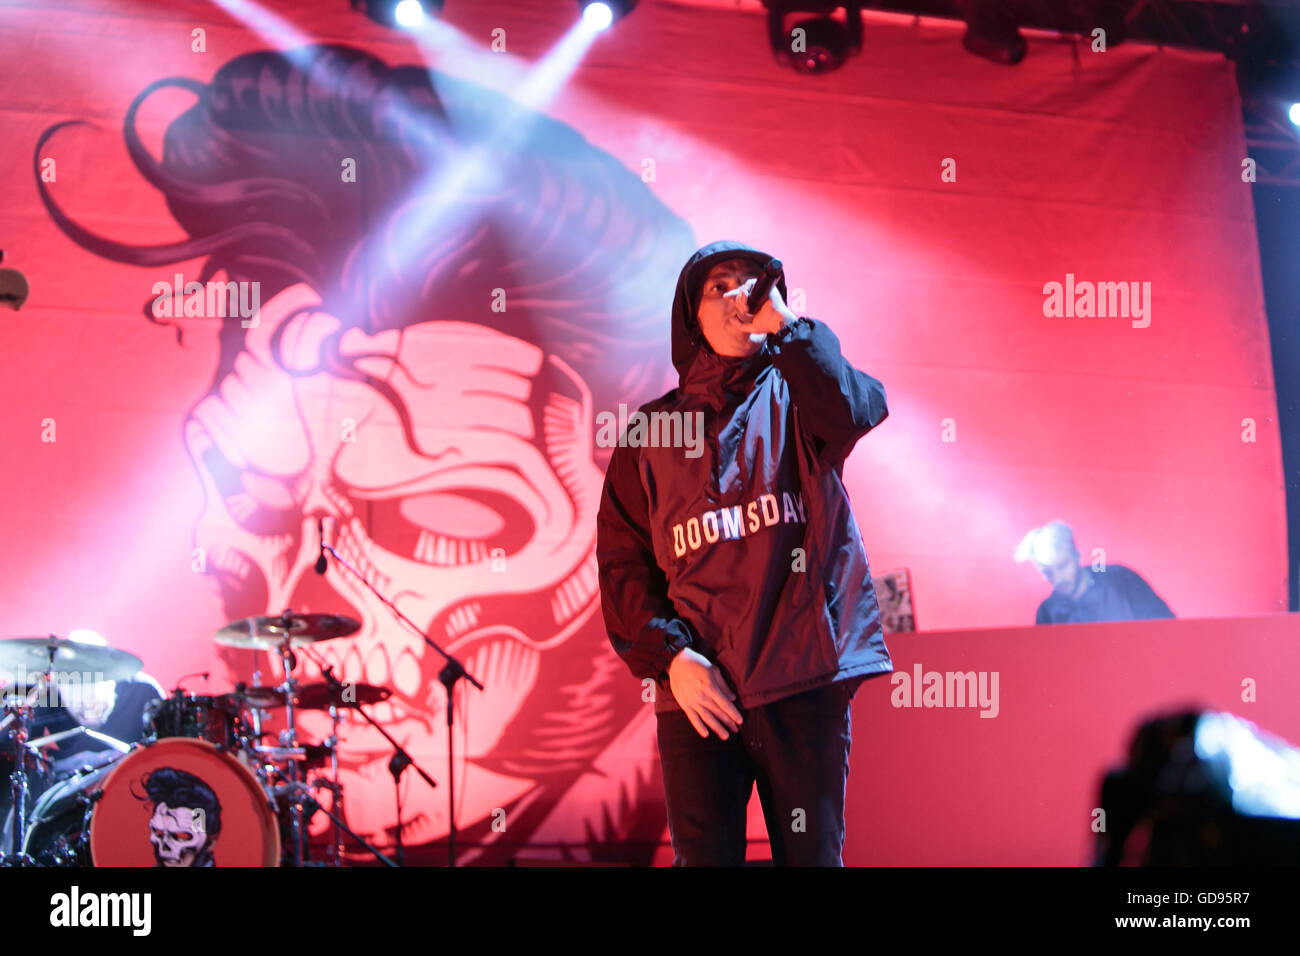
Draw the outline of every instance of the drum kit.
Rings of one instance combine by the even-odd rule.
[[[55,637],[20,637],[0,640],[0,788],[8,789],[9,809],[0,841],[0,866],[342,866],[344,832],[384,863],[393,862],[348,829],[344,820],[338,744],[340,718],[350,709],[369,719],[362,708],[391,696],[387,688],[341,682],[322,666],[323,681],[298,681],[298,651],[314,657],[311,645],[357,633],[361,623],[345,616],[287,611],[280,615],[245,618],[222,627],[213,639],[224,646],[264,651],[280,659],[283,681],[273,686],[238,685],[224,694],[198,696],[179,687],[144,707],[141,740],[128,743],[83,726],[38,736],[32,733],[43,708],[60,708],[72,694],[99,683],[129,681],[141,672],[142,660],[124,651]],[[304,742],[297,727],[302,711],[326,712],[332,720],[332,734],[318,743]],[[313,860],[308,825],[318,811],[333,822],[321,860]],[[57,758],[60,742],[78,740],[86,757],[71,767]],[[315,799],[319,791],[331,794],[326,806]],[[275,734],[266,728],[271,722],[284,727]]]

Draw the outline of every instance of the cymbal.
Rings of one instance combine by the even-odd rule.
[[[245,687],[241,690],[237,690],[223,695],[218,698],[231,710],[243,707],[266,709],[283,706],[285,701],[285,696],[284,692],[274,687]]]
[[[117,681],[129,679],[142,669],[141,659],[127,652],[110,647],[64,640],[51,635],[44,637],[25,637],[0,639],[0,672],[14,673],[22,671],[32,674],[51,670],[62,673],[78,675],[84,681],[96,680]]]
[[[303,646],[330,639],[347,636],[360,630],[361,623],[347,616],[319,613],[299,613],[288,611],[281,615],[249,617],[226,625],[216,632],[213,640],[223,645],[240,648],[274,650],[282,646],[287,640],[291,646]]]
[[[389,698],[393,692],[388,688],[361,683],[351,684],[345,683],[342,689],[337,691],[324,681],[300,686],[295,698],[299,707],[306,709],[327,710],[332,704],[341,708],[355,708],[360,705],[368,705],[381,702]]]

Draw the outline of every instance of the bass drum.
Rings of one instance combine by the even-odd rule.
[[[171,738],[138,747],[111,768],[91,817],[89,845],[94,866],[243,867],[279,866],[280,840],[276,810],[272,800],[255,775],[230,754],[203,739]]]
[[[175,738],[138,746],[130,753],[95,769],[61,780],[40,796],[30,814],[22,849],[40,866],[278,866],[280,861],[280,836],[273,804],[255,775],[233,757],[206,741]]]

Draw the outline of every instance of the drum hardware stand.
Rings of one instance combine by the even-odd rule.
[[[66,849],[67,857],[66,861],[67,865],[74,866],[83,861],[89,862],[89,844],[92,816],[95,806],[103,796],[104,792],[102,788],[97,788],[91,791],[78,794],[76,799],[78,804],[84,807],[83,822],[75,845]]]
[[[297,659],[291,647],[291,635],[286,634],[284,641],[277,648],[281,661],[285,681],[278,687],[285,695],[286,729],[280,732],[281,747],[297,748],[295,698],[297,684],[292,675],[297,666]],[[291,834],[293,845],[293,865],[300,868],[304,862],[306,837],[301,800],[295,799],[290,808]],[[292,788],[299,784],[297,762],[290,759],[287,781]],[[287,618],[292,612],[286,608],[283,615]]]
[[[315,789],[331,791],[331,808],[342,817],[346,815],[343,806],[343,786],[335,780],[330,780],[318,777],[309,784]],[[342,866],[342,833],[338,821],[331,816],[332,824],[332,842],[330,848],[330,865],[336,867]]]
[[[292,802],[294,807],[300,811],[308,810],[308,816],[318,811],[325,814],[337,826],[385,865],[395,868],[399,865],[349,828],[331,809],[327,810],[317,801],[308,784],[297,781],[288,781],[282,790]],[[276,788],[278,793],[282,788]],[[282,774],[277,769],[277,774]]]
[[[340,769],[338,757],[338,750],[340,714],[336,705],[332,703],[329,709],[332,725],[332,734],[325,742],[329,749],[330,754],[332,783],[330,788],[332,793],[331,807],[341,817],[346,815],[343,805],[343,790],[340,780]],[[338,822],[335,820],[333,827],[333,839],[331,847],[331,853],[334,866],[342,866],[342,835]]]
[[[261,744],[263,736],[262,724],[267,711],[254,706],[249,708],[251,737],[257,744]],[[253,687],[258,689],[262,686],[261,682],[262,672],[256,669],[253,673]],[[250,745],[245,742],[245,749]]]
[[[26,771],[29,754],[26,742],[26,730],[24,718],[20,715],[16,721],[14,733],[15,767],[10,776],[10,786],[12,798],[12,853],[6,857],[0,854],[0,866],[36,866],[35,860],[21,851],[26,833],[27,810],[26,801],[29,792]]]
[[[332,807],[341,816],[345,816],[344,805],[344,789],[340,779],[340,766],[338,757],[339,729],[341,715],[337,705],[332,701],[328,709],[332,725],[331,735],[322,743],[329,749],[330,757],[331,781],[328,786],[332,793]],[[331,815],[334,822],[332,829],[331,858],[334,866],[341,866],[343,847],[342,833],[338,819]],[[332,679],[332,668],[308,645],[301,648],[317,665],[322,674],[327,670],[331,670],[330,685],[335,692],[343,685]],[[324,781],[317,780],[317,785],[321,785]]]
[[[453,712],[455,683],[463,677],[482,692],[484,685],[465,670],[460,661],[445,651],[391,602],[364,576],[339,555],[332,545],[325,544],[322,537],[321,548],[369,589],[387,608],[445,660],[445,665],[439,674],[439,681],[446,687],[447,705],[446,717],[448,749],[447,758],[448,799],[448,852],[449,866],[455,868],[455,842],[456,834],[454,793]],[[390,741],[398,752],[406,753],[359,705],[356,709]],[[432,786],[436,786],[431,778],[412,759],[412,767]],[[327,681],[336,682],[332,675],[327,675]]]
[[[36,861],[21,850],[26,838],[27,817],[27,799],[29,792],[27,777],[27,768],[33,761],[39,768],[48,768],[48,761],[44,754],[28,744],[27,721],[33,706],[30,702],[6,706],[7,718],[11,718],[13,727],[12,731],[14,768],[10,776],[10,784],[12,803],[12,828],[11,853],[7,858],[0,854],[0,866],[36,866]],[[53,668],[53,652],[51,652],[50,668],[39,679],[34,690],[38,693],[48,693],[52,685],[49,678]],[[32,696],[29,690],[28,702]]]
[[[27,759],[26,730],[26,719],[21,706],[10,710],[11,715],[15,717],[13,732],[14,768],[10,775],[12,815],[11,853],[0,861],[7,866],[34,866],[34,860],[22,853],[26,820],[26,798],[28,794],[28,785],[26,777]]]

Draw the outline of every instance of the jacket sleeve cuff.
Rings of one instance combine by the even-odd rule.
[[[792,322],[785,325],[776,333],[768,334],[769,344],[778,355],[781,348],[788,345],[792,342],[802,338],[807,338],[814,324],[814,320],[800,315]]]
[[[692,645],[692,640],[688,628],[681,622],[674,622],[681,626],[673,627],[665,634],[664,650],[654,660],[652,665],[656,674],[656,681],[667,681],[667,668],[680,651]]]

